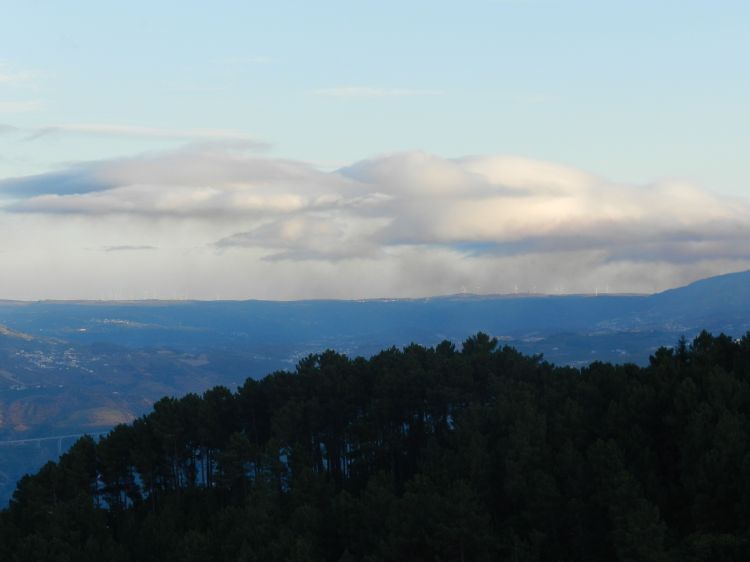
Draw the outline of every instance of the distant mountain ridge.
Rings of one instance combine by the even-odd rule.
[[[172,347],[188,351],[206,347],[227,349],[239,345],[270,344],[315,349],[323,345],[345,345],[348,352],[365,353],[387,346],[414,342],[432,344],[439,338],[458,340],[479,330],[522,343],[529,337],[548,337],[555,334],[578,334],[650,331],[679,334],[701,329],[739,333],[750,329],[750,270],[701,280],[682,287],[650,295],[455,295],[410,299],[268,301],[78,301],[0,302],[0,322],[15,333],[52,337],[83,344],[106,343],[129,347]],[[577,361],[583,358],[560,358]]]
[[[650,297],[654,302],[653,309],[658,310],[662,317],[677,317],[690,319],[691,323],[710,321],[706,328],[723,326],[730,320],[743,326],[748,326],[748,315],[750,315],[750,271],[733,273],[697,281],[687,286],[662,292]]]
[[[480,331],[498,338],[501,343],[531,354],[540,354],[553,363],[580,366],[596,360],[644,364],[659,346],[673,346],[680,336],[694,337],[702,328],[739,337],[750,330],[750,271],[711,278],[653,295],[456,295],[418,299],[385,299],[358,301],[236,301],[24,302],[0,301],[0,442],[31,438],[102,431],[148,411],[155,400],[163,396],[202,391],[219,383],[233,388],[248,377],[257,378],[275,370],[292,368],[302,357],[331,348],[351,356],[368,356],[390,346],[404,346],[413,342],[430,346],[447,339],[457,343]],[[0,455],[0,505],[19,475],[54,457],[60,444],[53,441],[41,448],[37,445],[6,447]]]

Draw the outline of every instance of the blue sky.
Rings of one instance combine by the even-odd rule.
[[[461,2],[75,2],[7,2],[0,27],[0,55],[10,73],[31,73],[27,83],[1,89],[3,100],[38,102],[38,110],[0,116],[3,122],[21,127],[39,127],[65,123],[107,123],[159,128],[236,130],[271,143],[276,154],[334,165],[394,150],[421,149],[452,157],[468,154],[511,153],[563,162],[619,179],[641,181],[669,175],[692,179],[718,191],[742,193],[750,183],[749,135],[750,72],[746,72],[750,40],[746,30],[750,7],[746,2],[676,1],[628,1],[477,0]],[[7,138],[1,148],[44,166],[60,160],[97,158],[142,149],[142,138],[128,142],[87,138],[17,147]],[[12,175],[21,163],[3,160],[3,172]]]
[[[520,0],[305,2],[61,2],[29,0],[4,3],[0,27],[0,173],[11,195],[20,193],[15,178],[69,170],[71,163],[137,161],[145,154],[160,154],[167,160],[189,147],[238,143],[258,161],[284,159],[325,172],[389,154],[418,151],[447,160],[479,155],[506,155],[559,165],[594,175],[606,184],[641,186],[679,181],[718,197],[747,200],[750,179],[750,108],[750,73],[748,69],[750,4],[738,1],[582,1]],[[84,248],[84,212],[77,207],[65,221],[35,201],[40,241],[49,224]],[[646,290],[745,265],[735,249],[717,256],[721,263],[665,273]],[[502,234],[488,240],[475,233],[436,240],[448,249],[509,242]],[[163,232],[133,244],[112,234],[110,247],[174,248]],[[247,218],[231,232],[211,231],[201,247],[267,225]],[[8,224],[32,207],[8,196],[4,221]],[[390,280],[368,290],[367,295],[394,292],[401,278],[395,271]],[[122,206],[154,205],[154,200],[122,201],[110,223],[122,220]],[[282,294],[260,291],[270,297],[319,295],[290,289]],[[458,290],[466,283],[457,281],[426,292]],[[420,293],[415,281],[405,281],[405,294]],[[741,203],[722,198],[727,213]],[[4,251],[19,256],[22,248],[6,244]],[[163,228],[153,220],[137,232]],[[50,294],[42,286],[26,298]],[[517,285],[510,279],[489,291]],[[357,296],[352,289],[340,289],[342,295]],[[164,273],[165,285],[178,273]],[[21,271],[32,271],[19,257]],[[331,266],[305,262],[307,268]]]

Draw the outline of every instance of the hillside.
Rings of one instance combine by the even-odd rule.
[[[750,553],[750,489],[747,485],[747,443],[750,438],[750,341],[700,334],[691,344],[657,351],[647,367],[595,363],[585,369],[561,368],[522,354],[481,333],[470,338],[458,349],[447,340],[432,348],[414,345],[382,351],[369,359],[353,359],[331,351],[307,357],[293,370],[246,381],[235,393],[221,386],[201,394],[159,400],[150,414],[116,428],[98,442],[83,437],[59,460],[20,482],[9,509],[0,514],[0,559],[149,561],[297,560],[320,561],[481,560],[570,561],[577,560],[741,561]]]
[[[713,330],[722,330],[728,333],[740,335],[750,330],[750,271],[739,272],[698,281],[688,286],[663,292],[648,298],[648,309],[649,319],[654,323],[665,325],[670,322],[689,329],[694,329],[700,326]]]

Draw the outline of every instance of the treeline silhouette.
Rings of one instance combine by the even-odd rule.
[[[418,345],[385,350],[369,359],[352,359],[332,351],[305,358],[293,372],[276,372],[260,380],[249,379],[235,393],[219,386],[202,394],[159,400],[149,414],[128,425],[119,425],[100,441],[82,437],[60,460],[21,480],[9,507],[0,514],[0,561],[186,561],[363,560],[665,561],[750,560],[750,333],[740,340],[703,333],[691,342],[656,350],[647,367],[594,363],[583,369],[556,367],[535,356],[525,356],[481,333],[466,340],[460,350],[447,341],[429,349]]]

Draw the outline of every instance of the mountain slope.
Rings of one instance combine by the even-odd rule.
[[[750,270],[701,280],[684,287],[663,292],[649,298],[649,309],[653,316],[663,322],[679,322],[690,328],[702,328],[728,331],[737,335],[750,329]]]

